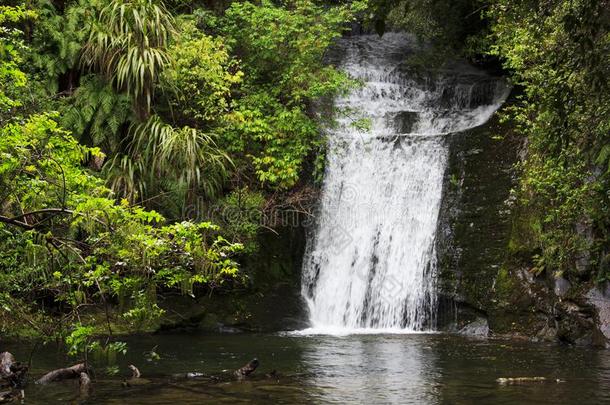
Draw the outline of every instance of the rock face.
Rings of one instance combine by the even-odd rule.
[[[597,310],[597,326],[602,336],[597,336],[601,339],[604,346],[608,347],[608,343],[610,340],[610,285],[606,284],[603,288],[597,287],[592,288],[586,295],[588,302]]]
[[[489,319],[492,332],[497,328],[493,321],[492,308],[498,307],[496,297],[503,286],[503,280],[498,280],[498,276],[504,273],[501,267],[505,257],[511,231],[510,208],[507,204],[510,189],[517,183],[512,169],[517,159],[518,142],[507,136],[502,139],[494,138],[501,128],[495,118],[486,125],[452,136],[448,169],[445,176],[444,194],[437,234],[437,247],[441,294],[443,298],[439,316],[440,328],[457,327],[483,316]]]
[[[520,244],[531,250],[527,238],[520,230],[528,220],[527,213],[520,212],[509,191],[519,183],[513,166],[521,158],[522,142],[513,134],[511,128],[500,124],[495,118],[485,125],[452,137],[449,167],[445,176],[444,196],[437,236],[439,283],[442,299],[438,315],[440,329],[469,332],[470,327],[464,325],[476,325],[487,319],[490,334],[527,338],[537,341],[565,342],[572,344],[608,347],[610,340],[610,286],[596,286],[586,275],[586,264],[584,259],[575,264],[575,272],[581,278],[568,278],[551,270],[538,274],[532,271],[531,254],[519,258]]]

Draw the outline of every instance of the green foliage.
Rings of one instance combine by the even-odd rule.
[[[75,86],[80,62],[80,57],[83,46],[89,34],[89,28],[92,23],[92,17],[99,9],[102,3],[98,1],[82,0],[67,2],[65,10],[61,13],[52,0],[39,0],[35,2],[37,15],[36,28],[33,33],[32,46],[36,51],[29,54],[33,63],[40,71],[48,90],[53,93],[59,91],[58,79],[66,74],[70,74],[70,82],[67,86]]]
[[[233,287],[246,281],[235,259],[240,254],[253,254],[259,247],[256,242],[268,204],[298,183],[304,169],[315,157],[319,174],[323,168],[323,146],[322,127],[332,122],[335,114],[327,101],[354,86],[355,82],[323,60],[329,46],[367,6],[363,1],[328,6],[309,1],[234,3],[217,14],[177,0],[165,4],[160,0],[65,1],[35,0],[22,7],[0,6],[0,333],[18,332],[48,338],[65,338],[70,353],[86,357],[101,353],[109,359],[123,350],[97,338],[114,330],[147,330],[165,313],[159,296],[177,292],[190,295]],[[201,223],[179,221],[195,215]],[[187,12],[193,15],[174,15],[170,12]],[[218,220],[222,229],[206,220]]]
[[[610,41],[608,11],[610,4],[605,0],[585,1],[552,0],[540,8],[532,2],[492,1],[486,16],[492,21],[490,42],[492,54],[502,58],[506,66],[513,74],[514,81],[525,90],[518,104],[509,111],[520,132],[528,138],[528,157],[522,166],[523,178],[519,195],[523,204],[535,213],[540,223],[536,248],[542,252],[536,259],[537,267],[569,272],[573,270],[576,260],[589,252],[598,257],[603,256],[610,240],[608,216],[608,161],[610,146],[610,93],[607,79],[610,73]],[[605,278],[609,271],[598,261],[600,277]]]
[[[12,109],[21,105],[19,98],[19,92],[23,91],[26,84],[26,75],[19,69],[22,62],[22,56],[20,50],[24,48],[25,46],[22,40],[22,31],[12,25],[26,19],[35,17],[35,13],[26,10],[22,7],[0,6],[0,119],[8,115]]]
[[[341,72],[323,63],[323,55],[334,39],[340,36],[345,27],[363,7],[363,3],[354,2],[349,6],[321,7],[310,1],[294,1],[282,8],[264,0],[260,6],[248,2],[232,4],[221,23],[227,44],[242,62],[242,68],[244,72],[243,97],[235,101],[233,110],[227,120],[222,139],[226,142],[225,146],[229,151],[246,155],[260,181],[274,188],[290,188],[296,184],[305,158],[322,142],[320,120],[315,120],[308,114],[314,101],[346,91],[353,83]]]
[[[194,287],[219,288],[229,281],[239,282],[238,266],[232,257],[243,249],[241,245],[228,242],[219,233],[219,228],[211,223],[194,224],[186,222],[161,226],[165,219],[159,214],[125,202],[117,204],[101,179],[94,176],[81,167],[84,156],[99,154],[99,150],[83,147],[68,133],[60,128],[51,115],[33,116],[22,124],[8,124],[0,130],[0,184],[1,188],[0,231],[4,236],[0,245],[0,279],[0,290],[10,294],[10,301],[3,299],[1,318],[10,315],[26,321],[46,316],[38,300],[45,300],[48,310],[65,312],[70,319],[81,320],[84,308],[104,307],[108,318],[108,304],[119,303],[117,317],[133,329],[142,329],[155,322],[162,312],[156,301],[158,295],[166,289],[192,293]],[[93,326],[82,323],[70,336],[68,342],[75,352],[86,346]],[[18,315],[8,302],[30,303]],[[61,330],[41,330],[37,331],[42,335],[63,334]]]
[[[91,31],[83,53],[83,62],[108,78],[120,89],[125,89],[132,96],[139,115],[144,118],[150,109],[152,101],[154,85],[160,72],[169,62],[166,48],[174,31],[173,18],[162,2],[155,0],[113,0],[98,11],[92,21]]]
[[[267,1],[263,1],[260,7],[248,2],[240,3],[233,3],[226,13],[223,30],[226,34],[228,43],[243,62],[250,83],[266,83],[272,92],[288,105],[297,105],[307,100],[335,94],[345,83],[345,75],[341,72],[323,64],[324,54],[332,41],[340,36],[346,23],[354,19],[354,13],[362,9],[362,3],[354,3],[349,6],[329,7],[321,7],[310,1],[297,1],[289,3],[286,7],[278,7]]]
[[[180,30],[175,42],[169,51],[169,57],[172,62],[171,68],[165,70],[161,78],[162,86],[169,95],[169,101],[174,119],[191,125],[196,124],[207,127],[214,126],[222,123],[223,116],[229,111],[232,93],[241,83],[243,79],[243,73],[239,68],[237,61],[230,56],[221,38],[216,38],[206,35],[195,27],[194,21],[189,18],[184,18],[178,21]]]
[[[448,53],[461,52],[465,46],[473,37],[477,38],[485,27],[485,21],[480,18],[482,12],[490,1],[479,0],[373,0],[371,6],[371,13],[368,22],[381,35],[387,30],[404,30],[432,42],[434,46],[433,52],[428,56],[434,58],[435,54],[440,55],[445,61]],[[381,26],[380,21],[386,21]]]
[[[284,105],[276,98],[265,92],[260,92],[243,98],[228,118],[226,127],[222,129],[221,142],[229,151],[238,155],[246,153],[259,181],[272,187],[287,188],[294,186],[299,178],[300,170],[305,159],[312,149],[322,142],[321,129],[316,122],[299,107],[290,108]]]
[[[65,340],[68,347],[68,354],[73,355],[77,355],[85,353],[90,349],[91,340],[93,336],[94,332],[94,328],[90,326],[86,326],[78,325],[74,329],[66,338]]]
[[[81,78],[81,85],[76,90],[66,101],[61,120],[62,125],[78,137],[81,142],[88,145],[99,147],[108,153],[116,153],[121,150],[121,142],[123,134],[122,129],[127,126],[133,119],[131,108],[131,101],[127,95],[115,92],[113,86],[98,76],[91,75]]]
[[[257,236],[263,221],[263,215],[262,211],[265,204],[265,197],[259,192],[253,192],[246,188],[242,188],[234,191],[219,201],[217,208],[217,213],[218,221],[222,226],[227,236],[244,245],[244,253],[253,253],[259,250]]]

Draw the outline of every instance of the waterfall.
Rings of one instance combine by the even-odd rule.
[[[456,64],[450,68],[422,72],[407,63],[409,57],[418,51],[417,42],[407,34],[389,33],[380,38],[371,34],[341,39],[336,47],[337,64],[351,76],[362,81],[363,85],[334,103],[341,113],[336,127],[328,130],[329,141],[325,174],[315,230],[308,243],[303,265],[302,292],[308,306],[311,326],[322,333],[367,330],[418,331],[434,329],[437,297],[435,237],[443,188],[443,180],[448,158],[447,135],[480,125],[486,122],[507,96],[509,89],[505,82],[469,67]],[[365,131],[354,122],[364,117],[369,124]]]

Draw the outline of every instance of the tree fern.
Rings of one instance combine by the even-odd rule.
[[[70,105],[64,113],[62,121],[63,126],[70,129],[76,137],[94,146],[99,146],[107,152],[118,152],[122,137],[120,130],[122,126],[131,121],[130,101],[128,96],[116,93],[110,84],[106,83],[101,77],[89,76],[82,80],[82,84],[72,96]]]
[[[33,36],[33,44],[37,51],[31,54],[33,64],[41,69],[46,79],[48,91],[56,92],[58,88],[58,78],[69,70],[78,68],[81,51],[88,35],[91,24],[91,17],[100,7],[100,1],[79,0],[68,6],[63,13],[58,10],[53,2],[49,0],[37,0],[36,9],[38,16]],[[71,87],[77,83],[70,83]]]

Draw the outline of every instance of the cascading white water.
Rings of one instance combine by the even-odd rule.
[[[339,128],[329,131],[329,144],[326,169],[315,233],[308,243],[303,270],[303,295],[308,305],[312,329],[322,333],[356,332],[362,330],[420,331],[434,328],[436,301],[435,236],[442,194],[443,179],[448,155],[445,135],[484,124],[503,101],[510,90],[504,82],[463,66],[447,70],[422,73],[408,67],[404,61],[417,50],[416,42],[406,34],[389,33],[380,38],[376,36],[359,36],[342,39],[337,46],[341,67],[352,76],[363,81],[363,86],[335,102],[336,106],[350,113],[339,120]],[[367,131],[357,130],[353,115],[367,118],[371,125]]]

